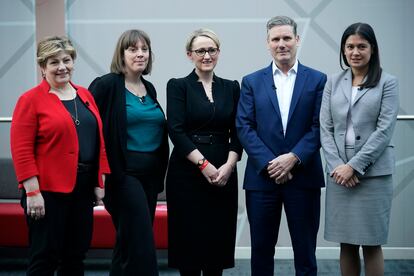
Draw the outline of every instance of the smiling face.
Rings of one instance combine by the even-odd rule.
[[[346,40],[343,50],[343,52],[350,67],[354,70],[367,71],[369,67],[369,62],[373,53],[373,49],[368,41],[357,34],[353,35],[350,35]]]
[[[187,55],[189,59],[193,62],[198,72],[203,73],[212,72],[216,66],[219,56],[219,52],[218,47],[214,41],[210,38],[205,36],[198,36],[193,40],[192,44],[191,51],[187,51]],[[203,52],[199,50],[204,50],[205,52],[204,56],[200,56],[194,51]],[[214,51],[215,48],[218,51]]]
[[[127,74],[137,75],[138,74],[142,74],[147,67],[149,60],[150,55],[150,51],[148,46],[144,41],[138,40],[136,44],[131,46],[124,50],[124,62],[125,70]]]
[[[56,55],[48,58],[45,65],[42,69],[42,73],[49,84],[53,87],[59,88],[65,86],[71,79],[72,74],[74,66],[74,62],[70,54],[69,54],[64,51],[61,51]]]
[[[268,31],[268,35],[267,40],[268,48],[271,53],[276,64],[280,69],[290,69],[294,64],[296,60],[297,47],[299,46],[299,36],[295,35],[292,26],[288,25],[278,25],[280,26],[275,26]]]

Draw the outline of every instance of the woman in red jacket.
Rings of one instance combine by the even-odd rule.
[[[104,195],[104,176],[110,172],[104,145],[101,120],[94,100],[89,91],[70,82],[73,71],[76,51],[69,40],[64,37],[49,37],[38,43],[37,61],[41,69],[43,80],[39,85],[29,90],[20,97],[15,108],[11,128],[11,151],[19,186],[23,190],[21,203],[25,210],[29,232],[30,257],[27,275],[52,275],[57,269],[60,275],[83,275],[83,261],[92,237],[93,215],[93,204],[100,204]]]

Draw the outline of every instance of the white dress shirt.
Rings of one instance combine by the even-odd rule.
[[[292,68],[285,75],[277,66],[273,60],[272,67],[274,83],[276,89],[276,93],[278,101],[282,122],[283,127],[284,135],[286,134],[287,124],[290,106],[297,72],[298,64],[298,60],[296,60]]]
[[[360,88],[358,87],[360,86],[354,86],[352,87],[351,104],[348,112],[347,121],[347,129],[345,139],[345,145],[349,147],[354,147],[355,143],[355,134],[353,126],[352,117],[352,112],[351,114],[352,109],[351,107],[355,100],[357,94]]]

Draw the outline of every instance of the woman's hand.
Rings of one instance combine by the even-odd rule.
[[[214,184],[214,182],[218,176],[219,174],[219,173],[216,167],[210,163],[208,163],[206,167],[202,170],[201,171],[201,172],[210,184]]]
[[[356,175],[354,174],[345,184],[344,183],[345,187],[351,188],[355,186],[360,183],[360,182]]]
[[[37,176],[34,176],[29,178],[22,182],[23,185],[26,192],[26,211],[28,216],[36,220],[44,217],[45,215],[45,206],[44,199],[40,191],[39,184]]]
[[[359,182],[359,179],[355,176],[354,171],[354,170],[351,166],[347,164],[343,164],[335,168],[331,174],[331,176],[337,184],[348,187],[352,187],[356,186]]]
[[[225,186],[227,183],[230,177],[236,166],[238,160],[239,160],[239,154],[233,151],[229,151],[227,162],[221,166],[218,170],[218,175],[214,182],[211,184],[214,184],[220,186]]]
[[[95,187],[94,189],[95,199],[95,206],[102,206],[104,205],[102,199],[103,199],[105,195],[105,191],[104,189],[99,187]]]
[[[236,165],[229,162],[228,162],[224,164],[218,169],[218,174],[217,178],[211,183],[219,186],[225,186],[227,183],[234,169],[235,166]]]
[[[43,218],[45,215],[45,206],[43,197],[41,193],[28,197],[26,197],[27,215],[36,220]]]

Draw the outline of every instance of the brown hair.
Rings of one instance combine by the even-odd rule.
[[[145,69],[142,74],[145,75],[151,73],[153,60],[153,54],[151,46],[150,38],[144,31],[135,29],[125,31],[119,38],[114,52],[114,53],[110,68],[110,72],[120,74],[125,74],[124,51],[131,46],[135,46],[138,41],[145,43],[148,48],[150,53],[148,63]]]

